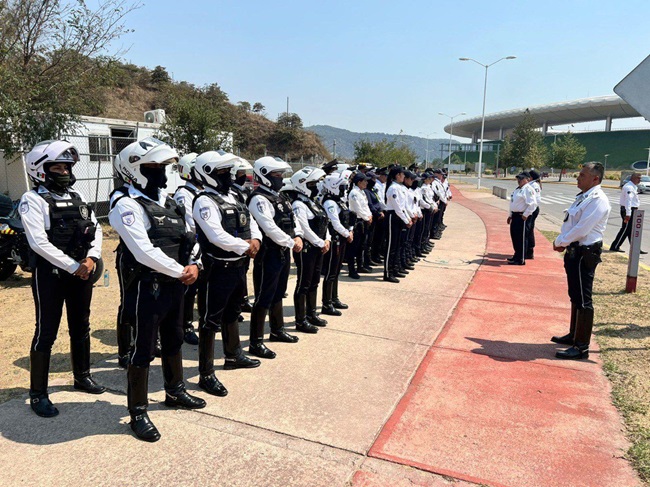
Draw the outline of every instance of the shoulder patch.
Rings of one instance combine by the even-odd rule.
[[[20,205],[19,209],[21,214],[26,214],[29,210],[29,204],[27,201],[23,201]]]
[[[181,195],[177,196],[176,200],[178,204],[183,205],[185,204],[185,196]]]
[[[260,198],[258,201],[256,206],[257,206],[258,211],[263,212],[264,212],[265,206],[265,200],[264,200]]]
[[[395,193],[393,193],[392,196],[395,200],[397,198],[397,194]]]
[[[207,220],[209,219],[211,214],[210,209],[209,207],[202,207],[204,208],[200,208],[199,212],[201,217],[203,220]]]
[[[131,226],[135,221],[135,217],[133,211],[128,211],[121,214],[121,218],[124,225],[129,226]]]

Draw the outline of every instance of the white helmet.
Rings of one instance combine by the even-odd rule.
[[[343,177],[338,173],[333,173],[324,177],[323,184],[324,190],[331,194],[339,196],[341,194],[340,187],[347,187],[348,179]]]
[[[78,151],[70,142],[63,140],[50,140],[37,143],[25,157],[28,175],[33,182],[37,184],[46,182],[47,170],[46,164],[59,163],[68,163],[71,167],[80,160]]]
[[[256,181],[261,184],[278,192],[282,188],[281,183],[282,178],[274,184],[272,180],[267,176],[272,172],[278,171],[287,172],[291,172],[292,170],[290,165],[279,157],[265,156],[255,161],[253,168],[253,170]]]
[[[325,172],[321,169],[309,166],[308,166],[301,169],[291,176],[291,182],[294,189],[308,197],[313,197],[310,189],[307,185],[310,183],[316,183],[325,177]]]
[[[351,167],[350,164],[344,163],[337,163],[336,166],[336,172],[343,172]]]
[[[184,180],[192,181],[194,178],[192,171],[194,168],[196,159],[198,154],[193,152],[187,154],[180,158],[178,165],[179,175]]]
[[[283,178],[283,184],[281,190],[280,188],[280,192],[284,192],[293,191],[295,190],[293,183],[292,178]]]
[[[241,170],[248,171],[253,169],[253,167],[247,160],[240,157],[239,156],[235,162],[235,164],[231,170],[231,175],[234,177],[232,178],[236,177],[237,172]]]
[[[196,159],[194,168],[198,178],[211,187],[216,189],[223,187],[216,175],[217,171],[223,169],[230,169],[234,167],[238,158],[233,154],[222,151],[208,151],[199,155]],[[230,172],[226,175],[231,178]]]
[[[179,160],[179,156],[175,149],[163,142],[153,137],[149,137],[132,143],[126,146],[114,159],[114,167],[116,171],[124,180],[137,184],[143,188],[147,186],[148,179],[141,173],[141,166],[148,163],[163,164],[165,165],[174,163]]]

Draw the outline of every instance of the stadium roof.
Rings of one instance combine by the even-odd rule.
[[[550,126],[605,120],[607,132],[611,129],[611,119],[640,117],[640,114],[617,95],[606,95],[608,96],[593,97],[509,110],[486,114],[485,119],[485,140],[500,139],[517,125],[523,118],[527,109],[534,116],[539,124],[545,131]],[[458,121],[453,124],[453,135],[471,138],[475,140],[480,137],[481,125],[481,116]],[[448,125],[444,127],[445,132],[450,133],[452,127]]]

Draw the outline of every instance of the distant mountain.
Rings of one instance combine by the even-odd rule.
[[[372,142],[380,141],[384,139],[391,141],[396,141],[404,143],[414,150],[418,155],[419,160],[424,161],[427,147],[427,138],[401,134],[371,133],[360,133],[325,125],[313,125],[304,129],[316,133],[321,139],[326,148],[332,153],[334,153],[334,141],[336,141],[336,156],[351,160],[354,158],[354,143],[359,140],[368,140]],[[429,156],[428,160],[431,161],[436,158],[447,157],[448,153],[447,149],[449,143],[449,139],[435,138],[437,139],[428,139]],[[454,144],[458,141],[453,140]]]

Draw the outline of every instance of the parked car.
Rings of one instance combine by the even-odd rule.
[[[650,191],[650,176],[641,175],[641,180],[637,186],[639,194],[643,194]],[[625,179],[621,180],[619,187],[623,187],[630,180],[630,176],[627,176]]]

